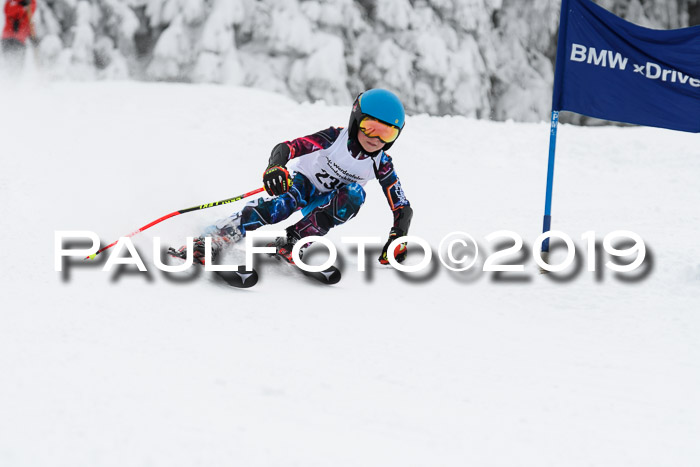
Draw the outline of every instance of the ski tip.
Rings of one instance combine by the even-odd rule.
[[[229,285],[238,288],[250,288],[257,284],[259,278],[257,273],[255,270],[247,271],[243,265],[234,271],[217,271],[216,274],[225,282]]]
[[[339,283],[341,279],[341,274],[338,270],[334,275],[332,275],[329,281],[329,285],[330,283],[331,285]]]
[[[321,282],[328,285],[333,285],[338,283],[341,279],[341,272],[336,268],[332,266],[332,267],[323,271],[312,273],[304,273],[307,275],[315,278]]]

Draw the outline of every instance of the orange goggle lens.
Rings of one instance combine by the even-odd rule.
[[[394,142],[398,136],[400,131],[399,128],[386,124],[370,117],[366,117],[361,120],[359,127],[364,134],[370,138],[377,137],[383,142],[388,144]]]

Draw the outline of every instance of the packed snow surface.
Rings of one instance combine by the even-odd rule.
[[[0,320],[0,465],[7,466],[509,466],[697,466],[700,459],[700,206],[700,144],[697,135],[650,128],[559,128],[552,227],[573,237],[581,270],[541,276],[531,254],[542,223],[550,125],[411,116],[391,155],[415,214],[411,232],[437,247],[446,233],[466,231],[478,241],[482,253],[473,271],[453,274],[434,258],[428,273],[402,274],[376,263],[376,247],[367,254],[368,272],[358,272],[356,253],[339,240],[344,236],[387,236],[393,219],[377,182],[368,182],[366,202],[356,219],[328,234],[342,255],[343,279],[337,286],[323,287],[282,264],[259,260],[260,282],[250,290],[231,289],[205,272],[192,279],[164,274],[153,266],[152,238],[177,246],[212,222],[239,209],[243,202],[177,216],[132,238],[149,271],[141,274],[134,266],[102,273],[103,263],[70,259],[63,274],[54,270],[54,232],[83,230],[96,231],[105,245],[172,211],[231,197],[258,188],[271,148],[277,143],[347,122],[349,108],[296,103],[278,95],[250,89],[218,86],[105,82],[1,85],[0,225],[3,237],[2,307]],[[613,230],[632,230],[644,239],[649,257],[640,273],[617,274],[598,263],[599,273],[587,272],[584,232],[595,231],[599,241]],[[500,262],[525,264],[525,272],[496,274],[479,271],[494,246],[485,236],[503,229],[521,234],[526,249]],[[419,247],[410,243],[408,263],[417,264],[423,256]],[[224,257],[227,262],[243,257],[240,245]],[[558,247],[551,262],[563,260],[564,248]]]

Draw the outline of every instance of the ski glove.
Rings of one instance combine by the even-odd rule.
[[[291,181],[289,173],[283,166],[272,166],[267,168],[263,175],[263,182],[266,192],[271,196],[277,196],[286,193],[289,189],[291,185]]]
[[[392,228],[388,240],[384,246],[381,254],[378,260],[380,263],[385,265],[390,263],[387,258],[389,245],[397,238],[401,237],[405,234],[398,229]],[[407,253],[407,248],[406,243],[401,243],[394,248],[393,255],[398,263],[402,263],[406,259]]]

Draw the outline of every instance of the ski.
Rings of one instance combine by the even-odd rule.
[[[237,270],[229,271],[214,271],[215,274],[228,285],[237,288],[249,288],[255,285],[258,281],[258,274],[254,269],[249,271],[245,269],[245,266],[238,266]],[[186,260],[186,251],[181,251],[170,247],[168,250],[168,254],[173,257]],[[195,260],[193,263],[197,263]],[[203,266],[200,262],[199,264]]]
[[[313,272],[306,271],[300,268],[296,265],[291,257],[291,252],[289,256],[278,253],[273,253],[268,256],[275,258],[300,271],[306,276],[326,285],[332,285],[338,283],[341,278],[341,272],[337,267],[331,266],[324,270],[323,271]],[[266,246],[275,246],[275,244],[269,244]]]
[[[341,279],[341,273],[339,269],[335,266],[331,266],[323,271],[316,272],[302,271],[305,276],[310,277],[324,284],[330,285],[337,284]]]
[[[230,286],[237,288],[249,288],[255,285],[258,281],[258,274],[254,269],[250,271],[246,270],[244,266],[239,266],[237,270],[233,271],[214,271],[216,275],[220,277],[225,282]]]

